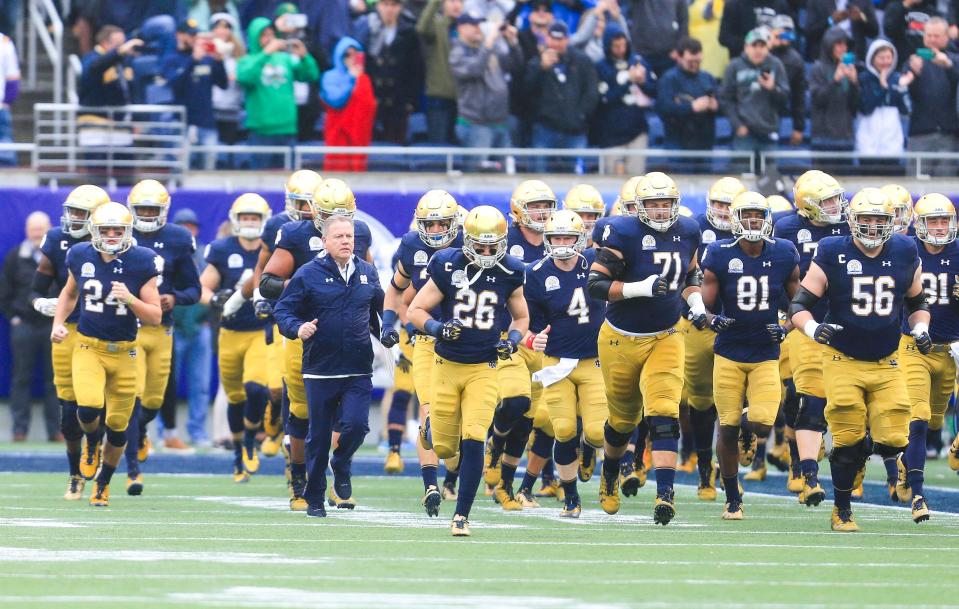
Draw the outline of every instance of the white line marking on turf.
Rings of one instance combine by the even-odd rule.
[[[610,515],[601,510],[595,509],[584,509],[579,519],[573,519],[560,517],[558,509],[533,508],[509,513],[509,517],[533,517],[545,519],[554,522],[560,522],[572,525],[601,525],[605,526],[612,525],[633,525],[658,527],[650,516],[622,514]],[[705,524],[674,522],[668,526],[676,528],[706,528]],[[474,508],[473,512],[479,511],[483,512],[505,514],[501,507],[481,506]]]
[[[109,561],[152,562],[184,561],[226,564],[318,564],[329,563],[330,559],[321,559],[291,558],[271,553],[205,552],[187,552],[144,550],[52,550],[37,548],[0,547],[0,562],[76,562]]]
[[[0,518],[0,527],[14,527],[37,528],[84,528],[84,525],[80,524],[64,522],[50,519],[40,518]]]

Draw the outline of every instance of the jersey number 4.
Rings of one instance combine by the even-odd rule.
[[[495,307],[499,301],[496,293],[492,291],[482,291],[477,293],[468,288],[458,290],[455,296],[456,303],[453,308],[453,317],[462,322],[465,327],[483,330],[490,330],[493,326],[495,319]]]
[[[887,276],[875,277],[861,276],[852,278],[852,304],[851,309],[853,313],[859,316],[867,316],[873,314],[881,316],[887,316],[891,314],[895,297],[894,293],[895,281],[893,277]]]
[[[103,299],[103,284],[98,280],[92,279],[84,282],[84,310],[96,313],[104,313],[104,304],[116,307],[116,315],[120,316],[127,315],[127,308],[125,304],[116,300],[110,293]]]
[[[571,317],[577,318],[577,324],[589,324],[589,309],[584,292],[582,287],[576,287],[573,293],[566,313]]]

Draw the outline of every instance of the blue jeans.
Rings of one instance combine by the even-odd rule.
[[[507,148],[511,146],[511,140],[509,127],[506,123],[498,125],[485,125],[458,121],[456,125],[456,134],[461,145],[468,148]],[[488,155],[472,156],[464,158],[464,168],[470,171],[475,171],[480,168],[481,164],[489,159]]]
[[[252,146],[284,146],[291,147],[295,145],[296,141],[296,135],[268,135],[258,134],[251,131],[248,137],[247,143]],[[252,169],[275,168],[284,168],[284,154],[251,154],[251,159],[250,164]]]
[[[205,152],[201,153],[192,153],[190,157],[190,165],[191,169],[202,169],[208,171],[215,169],[217,156],[215,152]],[[190,127],[196,130],[196,140],[193,144],[199,146],[215,146],[219,144],[218,136],[218,132],[216,128]]]
[[[177,367],[177,378],[185,378],[188,400],[188,417],[187,430],[193,442],[209,440],[206,425],[207,415],[211,401],[210,391],[212,352],[211,331],[208,324],[202,324],[198,329],[198,335],[189,338],[180,333],[174,333],[175,363]]]
[[[585,134],[569,134],[551,129],[540,123],[534,123],[532,131],[532,148],[582,149],[587,147],[587,138]],[[538,173],[546,173],[550,171],[567,171],[577,172],[582,165],[582,159],[570,157],[558,157],[552,158],[545,156],[537,156],[534,161],[534,171]]]
[[[307,485],[303,495],[310,505],[320,505],[324,502],[327,485],[326,476],[327,464],[331,467],[335,477],[349,476],[352,456],[361,445],[369,429],[369,414],[372,392],[371,375],[341,378],[321,379],[304,378],[309,412],[309,430],[306,440]],[[340,434],[339,441],[330,460],[330,450],[334,421],[338,421]]]
[[[432,97],[425,98],[427,129],[427,139],[429,143],[450,145],[454,143],[454,127],[457,115],[457,105],[456,100]]]
[[[9,108],[0,108],[0,143],[12,143],[12,137],[13,131],[11,114]],[[16,165],[16,154],[12,151],[4,151],[0,153],[0,165],[11,166]]]

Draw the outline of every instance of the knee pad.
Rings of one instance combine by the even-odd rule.
[[[761,438],[766,438],[770,433],[772,429],[771,425],[762,424],[754,422],[747,422],[747,429]]]
[[[546,459],[552,458],[552,452],[555,439],[549,435],[541,429],[537,429],[533,443],[530,449],[531,453]]]
[[[61,400],[61,418],[60,429],[66,441],[76,441],[81,439],[83,435],[77,416],[78,410],[77,402]]]
[[[709,429],[712,433],[717,417],[717,411],[715,407],[710,407],[709,409],[705,410],[690,409],[689,415],[691,423],[695,429]]]
[[[864,464],[870,452],[866,440],[862,440],[853,445],[841,447],[834,447],[829,457],[830,465],[837,466],[844,466],[858,471]]]
[[[266,405],[269,399],[269,389],[265,386],[258,383],[248,382],[244,386],[247,397],[244,415],[247,420],[254,424],[259,424],[262,420]]]
[[[160,408],[148,408],[142,405],[142,404],[138,397],[136,404],[139,408],[135,407],[135,411],[139,411],[140,415],[139,416],[140,426],[144,428],[157,417],[160,411]]]
[[[308,420],[299,418],[294,415],[290,414],[286,422],[286,433],[295,439],[305,440],[308,433]]]
[[[646,439],[649,434],[650,430],[649,422],[647,418],[643,418],[637,425],[635,432],[634,440],[635,444],[644,443]]]
[[[611,446],[618,448],[626,446],[628,444],[635,433],[635,429],[632,433],[622,433],[615,430],[607,421],[604,426],[604,441]]]
[[[235,434],[243,432],[245,428],[243,418],[244,420],[244,411],[246,407],[246,402],[240,402],[238,403],[233,403],[228,405],[227,417],[230,431]]]
[[[494,424],[496,428],[502,432],[510,430],[521,418],[525,418],[525,414],[529,411],[531,403],[530,398],[522,396],[504,398],[496,410],[494,417]]]
[[[556,443],[555,447],[554,458],[557,464],[562,466],[571,464],[577,461],[578,455],[577,456],[578,442],[574,439]]]
[[[103,411],[103,408],[95,408],[84,406],[77,406],[77,417],[81,423],[90,424],[94,422],[99,418]]]
[[[791,380],[787,380],[784,384],[784,399],[782,405],[782,412],[785,424],[790,427],[795,428],[799,407],[799,397],[795,390],[795,386]]]
[[[826,404],[826,399],[807,395],[801,395],[799,398],[799,405],[794,425],[795,429],[813,431],[821,433],[825,432],[827,427],[824,412]]]
[[[504,453],[512,457],[518,458],[522,457],[524,451],[533,427],[533,420],[522,416],[514,425],[507,437],[504,446]]]
[[[388,413],[388,424],[405,426],[407,421],[407,408],[412,394],[404,391],[394,391],[392,401]]]
[[[119,431],[113,429],[107,426],[105,435],[110,445],[119,448],[123,448],[126,444],[126,429]]]
[[[883,458],[891,458],[895,457],[902,452],[904,447],[895,447],[877,442],[873,443],[873,452]]]
[[[656,416],[647,418],[652,451],[661,451],[678,452],[678,439],[680,435],[680,427],[678,419],[660,416]]]

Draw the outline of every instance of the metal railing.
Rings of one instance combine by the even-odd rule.
[[[187,165],[188,143],[185,108],[181,106],[151,105],[134,105],[114,107],[86,107],[73,104],[35,104],[34,109],[34,134],[33,167],[41,181],[93,179],[112,183],[153,177],[164,180],[179,179]]]
[[[759,165],[760,176],[766,174],[770,164],[783,165],[792,161],[794,166],[800,163],[822,169],[828,172],[833,171],[847,174],[868,173],[879,175],[903,175],[920,180],[928,180],[935,176],[923,171],[934,164],[945,166],[939,176],[959,177],[959,152],[919,152],[907,151],[897,154],[865,154],[849,151],[795,150],[781,150],[779,151],[765,151],[760,154]]]
[[[63,22],[52,0],[30,0],[28,5],[29,21],[28,46],[28,60],[26,84],[27,88],[33,90],[37,89],[38,41],[42,45],[46,55],[51,64],[53,72],[53,98],[55,103],[63,102]]]
[[[79,96],[77,90],[78,80],[81,75],[83,70],[81,60],[79,56],[75,54],[70,54],[67,60],[66,93],[66,103],[71,104],[79,104]]]

